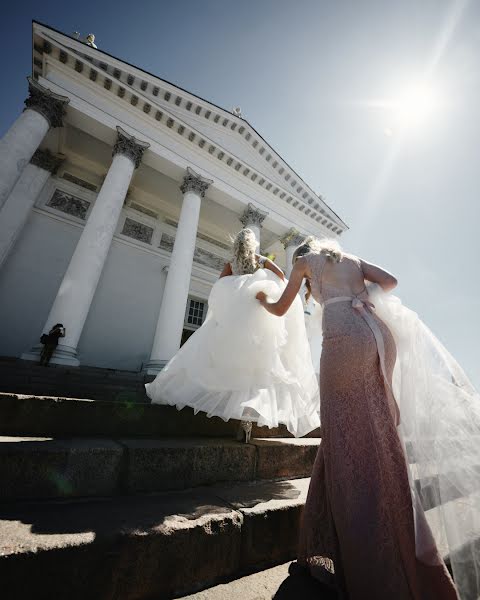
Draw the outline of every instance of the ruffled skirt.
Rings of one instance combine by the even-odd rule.
[[[215,283],[210,293],[208,314],[204,323],[187,341],[151,384],[146,385],[147,394],[153,403],[173,405],[180,409],[187,406],[206,413],[208,417],[216,416],[225,419],[246,419],[271,428],[283,423],[294,436],[301,437],[319,426],[319,396],[318,381],[313,366],[305,326],[302,302],[298,296],[285,316],[277,317],[270,314],[254,298],[259,291],[265,291],[271,300],[278,300],[285,287],[285,283],[268,270],[259,270],[252,275],[232,276],[224,277]]]

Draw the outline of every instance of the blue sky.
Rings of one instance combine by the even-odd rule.
[[[351,227],[342,240],[346,249],[388,268],[399,278],[398,294],[431,327],[480,389],[480,367],[477,347],[480,336],[479,300],[480,206],[480,3],[466,0],[362,0],[264,0],[144,1],[48,2],[10,3],[2,9],[1,38],[8,55],[4,59],[0,117],[1,135],[19,114],[26,94],[25,78],[31,71],[31,19],[38,20],[65,32],[95,33],[98,47],[229,109],[239,104],[248,120]],[[410,98],[406,114],[405,94],[413,86],[426,85],[430,100],[422,113]]]

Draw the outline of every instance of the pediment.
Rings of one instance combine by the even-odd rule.
[[[39,23],[34,23],[34,77],[42,76],[45,62],[44,57],[58,61],[71,70],[73,76],[81,80],[86,78],[99,87],[99,93],[108,92],[128,103],[129,109],[141,111],[152,120],[152,126],[167,128],[181,136],[184,142],[195,144],[197,148],[222,162],[228,168],[263,188],[264,192],[276,196],[278,201],[285,202],[326,229],[338,235],[348,227],[327,204],[323,198],[315,193],[245,119],[162,79]]]

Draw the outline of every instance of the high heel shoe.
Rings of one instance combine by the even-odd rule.
[[[251,435],[252,429],[252,422],[250,421],[241,421],[237,435],[237,439],[240,441],[244,441],[247,444],[251,443],[250,442]]]

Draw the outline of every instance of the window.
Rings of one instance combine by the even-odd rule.
[[[204,317],[205,307],[205,303],[200,301],[189,298],[187,305],[186,320],[186,325],[190,325],[195,327],[199,327],[203,323]]]
[[[207,309],[207,303],[190,297],[187,302],[184,325],[185,325],[182,333],[181,344],[182,346],[188,339],[202,324],[206,315]]]

